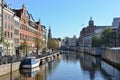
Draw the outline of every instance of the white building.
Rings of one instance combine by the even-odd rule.
[[[118,18],[114,18],[112,23],[112,27],[114,27],[118,28],[120,23],[120,17]]]
[[[63,39],[61,45],[61,46],[65,46],[66,44],[65,43],[65,39]]]
[[[47,46],[47,30],[45,26],[43,25],[41,25],[42,31],[42,42],[43,40],[42,44],[42,48],[46,48]]]
[[[14,16],[14,49],[15,47],[14,52],[16,56],[19,56],[19,50],[18,52],[19,49],[19,45],[20,47],[19,42],[20,38],[19,40],[20,36],[19,37],[20,24],[20,18],[15,15]]]
[[[10,9],[9,5],[5,4],[4,3],[3,14],[3,34],[4,42],[7,44],[4,44],[4,49],[6,53],[5,55],[12,55],[10,56],[15,55],[14,50],[14,17],[13,17],[15,13]]]
[[[77,44],[77,38],[75,36],[72,38],[68,38],[67,36],[67,42],[68,40],[67,46],[71,47],[75,47]]]

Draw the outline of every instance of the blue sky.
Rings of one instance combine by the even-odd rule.
[[[11,4],[11,7],[14,8],[21,8],[23,3],[24,4],[25,4],[27,9],[33,16],[36,22],[39,18],[41,19],[41,23],[46,26],[47,30],[51,25],[52,35],[52,36],[58,38],[58,37],[63,38],[67,36],[69,37],[73,37],[73,35],[76,35],[78,37],[82,28],[88,25],[88,22],[91,16],[93,18],[95,25],[111,25],[114,17],[119,17],[120,15],[120,0],[4,0],[9,4]],[[82,25],[83,23],[84,25],[84,26]]]

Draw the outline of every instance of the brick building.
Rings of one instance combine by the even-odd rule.
[[[40,20],[37,22],[34,21],[33,17],[27,10],[24,4],[23,3],[22,9],[13,9],[13,10],[20,19],[20,31],[19,29],[20,39],[19,44],[21,45],[25,44],[24,43],[25,40],[27,44],[27,51],[26,49],[25,53],[32,53],[30,52],[35,51],[36,47],[35,43],[36,41],[36,39],[42,39],[42,37],[41,32],[42,34],[41,30],[42,31],[41,27]],[[24,56],[26,54],[23,53],[22,55]]]
[[[80,31],[79,44],[81,46],[91,46],[92,38],[92,37],[94,34],[96,26],[94,25],[94,21],[92,20],[92,16],[90,19],[87,27],[83,28],[81,32]]]

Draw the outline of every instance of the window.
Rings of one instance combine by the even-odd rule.
[[[13,35],[11,31],[11,39]]]
[[[18,26],[19,26],[19,22],[17,21],[15,21],[15,25]]]
[[[4,18],[6,21],[7,17],[7,14],[4,14]]]
[[[19,30],[15,29],[14,28],[14,33],[15,35],[19,35]]]
[[[4,27],[7,28],[7,23],[6,24],[5,22]]]
[[[10,16],[8,14],[8,19],[10,22]]]
[[[5,30],[4,34],[5,38],[7,34]]]
[[[10,33],[8,31],[8,39],[10,37]]]
[[[12,31],[12,24],[10,28],[11,28]]]
[[[19,39],[17,38],[14,39],[16,45],[17,44],[19,43]]]
[[[8,29],[10,29],[10,24],[8,24]]]
[[[11,23],[13,20],[11,16],[10,19]]]

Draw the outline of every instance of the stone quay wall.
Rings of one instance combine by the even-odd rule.
[[[115,64],[116,66],[120,66],[120,48],[108,48],[104,49],[100,48],[85,48],[83,49],[83,48],[78,50],[81,52],[83,52],[87,53],[91,55],[97,56],[101,56],[101,58],[110,62],[111,63]]]
[[[119,65],[120,65],[120,50],[118,49],[113,49],[115,50],[111,49],[107,49],[107,51],[106,49],[104,53],[102,53],[102,58],[105,59],[106,59]]]
[[[3,75],[10,73],[12,71],[18,70],[20,65],[20,62],[16,62],[12,63],[0,65],[0,76]]]
[[[91,55],[97,56],[101,56],[101,55],[103,51],[99,48],[82,48],[78,50],[78,51],[87,53]]]

